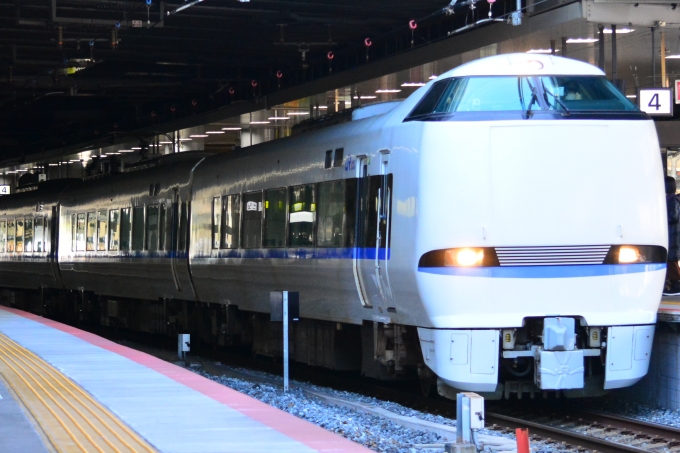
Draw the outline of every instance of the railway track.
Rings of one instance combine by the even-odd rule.
[[[517,428],[528,428],[533,442],[560,451],[611,453],[628,452],[680,453],[680,429],[600,412],[583,409],[563,404],[548,406],[537,402],[527,403],[525,407],[509,409],[504,404],[490,404],[486,413],[486,427],[512,433]],[[398,403],[419,410],[455,418],[456,402],[435,398],[424,398],[419,394],[360,379],[348,379],[348,376],[296,364],[291,367],[291,377],[336,389],[351,391]],[[230,365],[278,374],[280,366],[272,361],[254,360],[249,357],[237,356],[217,351],[202,350],[199,355],[207,358],[204,370],[219,375],[219,367],[212,366],[208,360],[217,360]],[[141,345],[137,336],[133,335],[126,345],[140,349],[171,362],[175,352]],[[110,336],[119,341],[126,337],[119,332]],[[281,385],[275,378],[270,384]],[[246,380],[253,379],[246,374],[242,378]]]

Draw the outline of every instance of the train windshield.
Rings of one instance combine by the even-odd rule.
[[[638,108],[623,95],[604,77],[580,76],[531,76],[527,77],[507,76],[478,76],[447,79],[435,83],[411,113],[407,119],[416,120],[427,117],[439,117],[444,118],[454,114],[481,112],[505,112],[514,111],[525,112],[529,111],[536,112],[560,111],[569,113],[573,111],[628,112],[639,112]]]

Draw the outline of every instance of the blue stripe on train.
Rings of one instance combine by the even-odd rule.
[[[666,269],[666,263],[651,263],[649,264],[589,265],[547,266],[523,266],[501,267],[446,267],[418,268],[419,272],[443,275],[496,278],[562,278],[585,277],[628,274],[635,273],[649,272]]]

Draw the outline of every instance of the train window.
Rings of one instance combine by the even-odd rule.
[[[166,234],[166,229],[167,215],[166,204],[161,204],[160,207],[159,231],[159,250],[165,250]]]
[[[289,245],[297,247],[311,247],[314,243],[314,229],[316,217],[316,194],[314,185],[305,185],[290,188],[289,209]]]
[[[6,221],[0,221],[0,252],[4,253],[5,251],[6,253],[7,232],[7,225]]]
[[[333,167],[341,167],[343,166],[344,158],[344,148],[339,148],[335,150],[335,151],[333,163]]]
[[[95,239],[97,227],[97,219],[96,212],[87,212],[87,220],[86,243],[86,251],[95,251]]]
[[[144,206],[140,207],[133,207],[132,228],[132,250],[137,251],[143,250],[144,246]]]
[[[187,237],[188,215],[188,206],[187,202],[182,202],[180,207],[179,224],[178,247],[178,251],[182,251],[186,250]]]
[[[262,191],[243,194],[243,248],[257,248],[261,247],[262,210]]]
[[[7,224],[7,252],[15,252],[15,221],[12,219],[8,219]]]
[[[436,106],[442,94],[452,79],[447,79],[434,83],[433,85],[411,113],[408,117],[416,117],[434,112]]]
[[[326,169],[330,169],[332,166],[332,155],[333,151],[331,150],[327,150],[325,153],[325,157],[324,168]]]
[[[158,250],[158,230],[159,212],[159,208],[157,205],[147,206],[146,231],[146,245],[145,249],[153,252]]]
[[[240,220],[240,195],[237,194],[225,196],[223,199],[223,207],[221,231],[222,236],[221,247],[228,249],[233,249],[238,247]]]
[[[286,188],[280,189],[266,190],[265,207],[265,232],[264,247],[284,247],[286,243]]]
[[[108,227],[109,247],[108,247],[110,251],[115,251],[119,250],[120,244],[120,212],[117,208],[116,210],[109,210],[109,216]]]
[[[562,110],[566,108],[570,110],[603,110],[626,111],[637,111],[635,104],[628,99],[610,82],[603,77],[581,76],[567,76],[557,77],[552,76],[539,78],[541,88],[545,94],[544,99],[550,110]]]
[[[33,217],[26,217],[24,224],[24,252],[33,252]]]
[[[71,251],[74,252],[76,251],[76,214],[72,214],[71,219],[71,241],[72,239],[71,246]]]
[[[76,251],[86,251],[86,217],[84,213],[80,213],[82,214],[77,214],[76,239]]]
[[[212,248],[216,249],[220,248],[220,239],[221,216],[222,214],[221,197],[214,197],[212,205]]]
[[[16,245],[15,249],[16,253],[23,253],[24,250],[23,245],[24,223],[23,217],[16,219]]]
[[[348,179],[321,183],[318,187],[317,245],[321,247],[350,247],[354,246],[356,199],[357,184],[356,179]]]
[[[98,212],[98,232],[97,251],[107,251],[107,221],[108,213],[105,209]]]
[[[129,251],[130,249],[131,220],[130,215],[130,208],[121,208],[120,225],[120,251]]]
[[[34,222],[34,248],[35,252],[45,252],[45,243],[44,239],[45,229],[44,223],[45,219],[43,216],[36,216]]]
[[[379,175],[367,177],[361,180],[359,191],[360,195],[357,246],[372,248],[376,247],[378,236],[378,228],[380,228],[380,248],[390,247],[386,242],[389,238],[388,229],[388,213],[390,213],[391,207],[392,173],[387,175]]]

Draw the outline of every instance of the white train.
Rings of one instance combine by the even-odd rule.
[[[569,396],[590,396],[637,382],[647,371],[665,272],[667,233],[662,169],[654,123],[611,85],[601,71],[585,63],[552,56],[510,54],[474,61],[445,73],[403,101],[356,108],[349,122],[221,155],[180,154],[161,159],[152,168],[75,183],[62,183],[0,199],[0,287],[6,288],[5,303],[130,328],[167,334],[190,331],[201,341],[222,345],[245,344],[258,354],[275,355],[281,353],[280,326],[269,321],[271,290],[300,291],[300,322],[294,324],[290,347],[294,360],[335,369],[354,369],[375,378],[419,377],[426,392],[434,381],[440,394],[451,397],[459,390],[477,391],[494,398],[537,391],[560,391]]]

